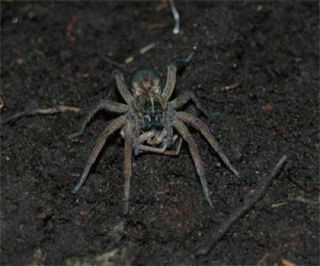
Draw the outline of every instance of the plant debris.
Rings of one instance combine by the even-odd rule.
[[[270,174],[262,181],[258,184],[256,188],[251,190],[245,198],[242,204],[232,211],[229,217],[215,230],[208,236],[206,238],[201,244],[197,245],[195,252],[196,256],[208,254],[214,246],[228,231],[233,224],[251,208],[264,196],[267,191],[273,180],[280,172],[284,164],[287,160],[287,156],[283,155],[274,168]]]
[[[40,108],[31,110],[27,110],[20,112],[17,113],[1,120],[1,124],[5,124],[11,122],[12,122],[25,116],[44,115],[50,115],[60,113],[69,112],[73,112],[77,113],[81,112],[81,109],[77,107],[73,107],[69,106],[60,105],[55,107],[49,108]]]

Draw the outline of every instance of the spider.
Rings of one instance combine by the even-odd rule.
[[[91,169],[109,136],[119,130],[121,135],[124,139],[124,176],[125,180],[124,185],[124,214],[128,214],[129,208],[130,182],[132,174],[132,156],[141,152],[149,152],[172,156],[179,154],[183,139],[187,142],[197,173],[199,177],[205,198],[211,207],[213,206],[210,196],[202,160],[201,160],[198,148],[194,139],[187,126],[190,125],[199,131],[206,139],[230,171],[239,177],[239,174],[222,150],[206,124],[197,117],[191,114],[178,110],[182,108],[191,100],[198,109],[205,113],[199,102],[192,92],[186,92],[171,101],[170,99],[175,88],[177,72],[180,67],[185,67],[191,60],[193,52],[185,59],[177,59],[171,62],[167,68],[167,80],[163,87],[161,83],[160,77],[154,70],[146,68],[136,71],[131,78],[131,86],[128,88],[121,70],[114,70],[113,75],[119,92],[126,104],[116,102],[106,99],[102,100],[85,118],[79,131],[69,136],[72,138],[82,135],[86,127],[96,113],[102,110],[104,110],[121,115],[111,121],[98,137],[96,144],[92,151],[79,181],[72,191],[75,194],[85,182]]]

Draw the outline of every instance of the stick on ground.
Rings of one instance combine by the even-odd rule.
[[[175,26],[173,30],[174,35],[175,34],[178,34],[180,30],[180,16],[178,11],[175,5],[174,0],[170,0],[170,5],[171,9],[175,22]]]
[[[274,178],[279,174],[283,166],[287,159],[287,155],[283,155],[272,171],[269,176],[267,176],[264,180],[259,183],[255,189],[251,190],[244,200],[242,204],[232,211],[230,215],[223,223],[195,248],[194,253],[196,256],[205,255],[209,253],[217,242],[224,236],[231,227],[233,223],[246,213],[251,208],[265,195]]]
[[[74,112],[78,113],[81,112],[81,109],[77,107],[65,106],[62,105],[58,106],[50,108],[40,108],[31,110],[27,110],[20,112],[17,113],[4,119],[0,122],[1,124],[5,124],[16,120],[24,116],[31,116],[39,114],[44,115],[49,115],[58,113],[69,112]]]

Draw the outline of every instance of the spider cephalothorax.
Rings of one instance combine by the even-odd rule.
[[[131,91],[132,91],[134,97],[138,96],[145,92],[146,93],[153,93],[160,94],[161,92],[161,83],[159,75],[153,70],[145,68],[146,69],[141,69],[135,72],[132,77],[131,87]]]
[[[82,134],[85,128],[96,112],[104,109],[121,115],[110,123],[99,136],[95,147],[89,157],[89,159],[79,182],[72,192],[76,193],[84,183],[92,166],[96,160],[108,137],[117,130],[120,130],[121,136],[125,139],[124,170],[125,182],[124,213],[128,213],[129,205],[130,180],[132,173],[132,157],[133,153],[148,152],[174,156],[179,154],[181,144],[183,139],[188,143],[189,149],[197,172],[199,176],[205,197],[211,207],[213,206],[212,202],[209,195],[209,191],[201,158],[196,144],[186,125],[188,124],[200,131],[220,157],[225,164],[237,177],[238,173],[222,151],[218,143],[206,125],[198,118],[186,112],[179,111],[185,104],[191,100],[195,103],[196,107],[203,112],[205,111],[191,92],[187,92],[170,101],[172,95],[175,87],[177,67],[189,63],[192,56],[191,54],[187,59],[180,59],[176,60],[168,66],[166,84],[162,87],[159,75],[154,71],[150,69],[141,69],[133,74],[131,84],[130,90],[126,85],[123,74],[120,70],[115,71],[114,75],[118,89],[126,104],[115,102],[105,99],[91,111],[85,119],[79,132],[75,133],[71,137],[78,136]]]
[[[133,118],[138,127],[144,131],[154,129],[161,129],[163,126],[163,119],[167,108],[167,104],[161,96],[162,89],[159,75],[150,69],[142,69],[137,71],[136,71],[132,77],[131,87],[131,91],[135,99],[133,100],[132,105],[132,109],[134,116]]]

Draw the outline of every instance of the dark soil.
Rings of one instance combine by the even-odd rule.
[[[215,210],[210,209],[205,200],[186,145],[179,156],[174,157],[146,154],[135,158],[130,215],[126,217],[121,216],[123,191],[123,141],[117,134],[110,141],[85,184],[76,196],[70,193],[79,178],[96,138],[111,118],[110,114],[99,114],[82,137],[73,142],[66,137],[78,129],[84,114],[65,113],[49,116],[37,116],[25,117],[1,127],[1,265],[25,265],[29,264],[62,265],[68,258],[95,256],[117,248],[122,264],[147,265],[267,265],[291,263],[302,265],[319,265],[319,178],[319,120],[317,108],[320,100],[319,87],[319,6],[317,2],[222,2],[176,2],[182,18],[181,33],[177,35],[172,34],[173,19],[168,8],[157,11],[160,2],[40,3],[2,2],[1,17],[1,98],[5,104],[0,115],[6,117],[26,108],[51,107],[60,104],[82,107],[88,110],[104,97],[122,101],[116,90],[111,74],[115,66],[109,63],[106,58],[122,63],[133,54],[135,61],[125,65],[126,79],[130,80],[130,73],[142,66],[153,67],[165,78],[167,64],[174,57],[188,54],[195,44],[199,49],[191,64],[178,78],[176,95],[186,90],[192,90],[212,115],[208,118],[203,116],[190,104],[187,109],[205,121],[218,139],[226,153],[243,177],[239,180],[229,172],[199,134],[193,131],[204,161]],[[246,216],[239,219],[208,256],[194,257],[191,251],[207,234],[216,228],[275,164],[284,153],[290,157],[287,164],[266,195]],[[140,49],[155,41],[156,47],[144,54],[139,54]]]

